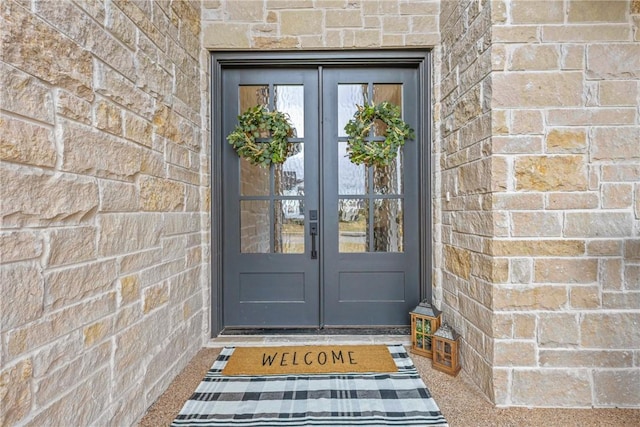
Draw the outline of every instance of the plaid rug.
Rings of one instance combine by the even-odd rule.
[[[398,368],[398,372],[385,374],[376,373],[250,376],[223,376],[221,372],[235,347],[225,347],[201,383],[171,425],[175,427],[184,426],[289,426],[314,425],[343,426],[347,425],[370,426],[380,425],[413,426],[447,426],[446,421],[422,380],[405,349],[402,345],[389,345],[389,349]]]

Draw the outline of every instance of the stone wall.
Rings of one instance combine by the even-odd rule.
[[[506,264],[497,264],[485,248],[493,236],[505,232],[487,202],[499,186],[499,177],[506,172],[503,163],[490,156],[491,134],[491,9],[489,3],[474,1],[452,2],[442,2],[440,18],[441,38],[441,71],[439,83],[440,102],[436,113],[437,136],[434,148],[434,171],[438,185],[433,192],[435,212],[434,242],[436,287],[445,318],[463,337],[461,344],[462,364],[485,394],[492,395],[492,369],[493,349],[492,324],[492,284],[506,274]]]
[[[309,49],[430,47],[439,44],[438,22],[439,2],[432,0],[425,1],[421,0],[398,1],[380,0],[352,1],[348,0],[204,0],[202,9],[204,47],[213,50],[244,50]]]
[[[0,141],[0,291],[1,425],[130,425],[136,422],[201,346],[208,322],[208,144],[202,144],[208,104],[200,89],[206,85],[207,55],[200,48],[200,3],[183,1],[132,2],[121,0],[68,1],[2,0],[2,37]]]
[[[640,1],[493,1],[491,125],[492,129],[491,150],[493,160],[507,170],[493,173],[499,185],[488,202],[494,214],[494,238],[482,248],[509,274],[493,278],[493,343],[494,401],[500,405],[597,407],[640,406],[640,30]]]

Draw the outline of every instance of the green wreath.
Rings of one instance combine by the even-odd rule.
[[[268,167],[271,163],[276,164],[283,163],[289,155],[293,154],[294,148],[288,141],[289,137],[293,136],[294,130],[287,114],[277,111],[270,111],[263,105],[258,105],[247,110],[238,117],[238,123],[233,131],[227,136],[227,140],[234,148],[238,155],[246,159],[252,164]],[[270,141],[260,142],[255,140],[265,133],[268,133]]]
[[[360,164],[382,166],[387,166],[397,155],[398,149],[404,145],[405,140],[415,138],[414,131],[409,125],[402,120],[399,106],[386,101],[379,104],[371,104],[362,106],[356,105],[357,111],[344,128],[348,136],[347,145],[347,154],[353,164]],[[386,125],[385,140],[367,140],[376,119],[381,121]]]

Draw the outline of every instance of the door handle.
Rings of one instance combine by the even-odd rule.
[[[317,222],[310,222],[309,224],[310,228],[311,242],[311,259],[317,259],[318,255],[316,247],[316,237],[318,233],[318,226]]]

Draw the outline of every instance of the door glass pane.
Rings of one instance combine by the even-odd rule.
[[[364,165],[356,165],[351,162],[347,155],[347,143],[343,141],[338,143],[338,182],[339,188],[338,190],[340,195],[353,195],[357,194],[362,195],[366,194],[366,169]]]
[[[368,204],[366,199],[340,199],[338,207],[339,211],[339,252],[367,252],[368,242]]]
[[[294,137],[303,138],[304,136],[304,87],[300,85],[295,86],[289,85],[274,85],[274,108],[278,111],[288,114],[289,118],[294,129]]]
[[[239,114],[244,113],[249,108],[259,105],[269,106],[269,89],[268,85],[246,85],[239,87]]]
[[[356,105],[363,105],[367,97],[368,89],[368,84],[340,84],[338,88],[338,136],[342,137],[347,136],[344,128],[348,121],[352,119],[357,110]]]
[[[374,166],[374,190],[376,194],[402,194],[403,190],[402,172],[403,158],[403,150],[399,150],[398,156],[386,166]]]
[[[402,199],[376,199],[374,203],[374,251],[379,252],[403,252],[403,224]]]
[[[241,215],[241,253],[270,253],[270,236],[269,201],[245,201],[240,201]]]
[[[402,84],[381,84],[377,83],[373,85],[373,100],[376,105],[386,101],[398,106],[402,109]],[[374,136],[383,136],[386,131],[386,125],[378,119],[374,123]]]
[[[269,195],[269,169],[258,165],[253,165],[244,158],[240,158],[240,191],[243,196]]]
[[[291,146],[293,154],[282,164],[278,164],[274,165],[275,187],[276,194],[290,196],[299,196],[304,195],[304,144],[300,143],[292,143]]]
[[[303,202],[301,198],[294,200],[279,200],[275,201],[274,244],[274,251],[277,253],[304,253],[304,223]]]

